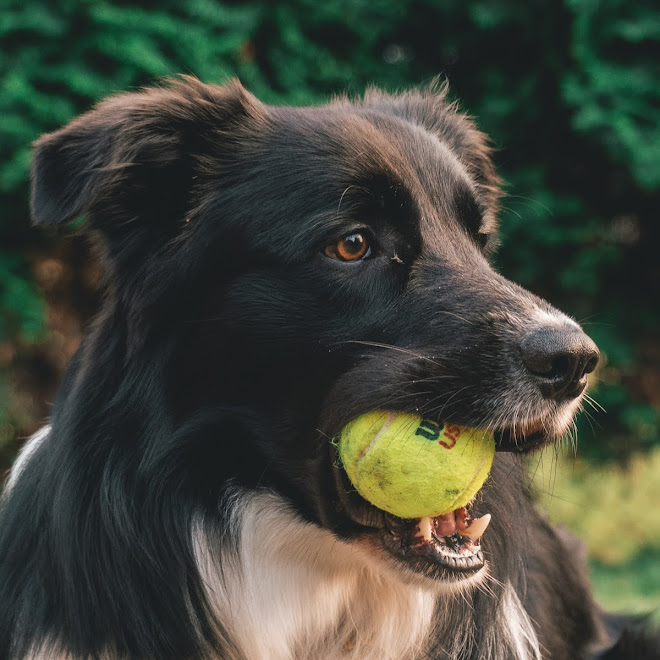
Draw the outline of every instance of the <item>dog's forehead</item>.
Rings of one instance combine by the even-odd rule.
[[[305,197],[304,209],[314,208],[316,212],[308,216],[308,227],[319,228],[319,216],[325,216],[329,224],[342,225],[353,210],[359,213],[359,204],[354,203],[356,199],[368,198],[376,205],[380,204],[389,220],[415,225],[428,249],[446,244],[447,231],[464,233],[466,225],[479,226],[484,213],[475,185],[460,157],[434,133],[416,123],[358,106],[334,108],[330,106],[318,108],[291,108],[277,110],[271,137],[271,155],[280,161],[287,174],[286,182],[275,176],[277,194],[286,199],[287,208],[295,209]],[[348,218],[358,224],[363,218]]]

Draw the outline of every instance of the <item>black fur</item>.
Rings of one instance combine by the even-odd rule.
[[[196,566],[191,537],[192,522],[201,518],[220,545],[241,550],[227,525],[229,489],[272,490],[291,504],[299,516],[349,541],[381,528],[383,520],[365,502],[337,491],[330,438],[353,416],[377,408],[415,411],[472,426],[514,423],[500,415],[496,403],[533,395],[540,415],[560,406],[536,393],[519,359],[519,342],[532,324],[530,309],[554,314],[552,307],[493,272],[486,257],[496,242],[498,182],[483,135],[435,90],[392,96],[371,92],[363,101],[340,100],[318,109],[265,107],[236,83],[220,88],[185,79],[166,88],[116,96],[35,145],[32,211],[36,224],[58,224],[83,213],[106,272],[105,302],[70,366],[54,406],[50,436],[29,460],[3,500],[0,523],[0,658],[21,658],[43,640],[77,658],[99,657],[176,659],[235,654],[231,633],[215,620]],[[566,541],[535,512],[525,488],[521,463],[513,454],[497,454],[492,474],[474,507],[494,514],[483,545],[494,578],[512,584],[531,616],[546,658],[584,658],[603,625],[578,562]],[[497,587],[456,600],[456,625],[469,619],[477,643],[494,629]],[[324,255],[324,247],[359,229],[372,241],[372,254],[362,262],[344,263]],[[607,657],[643,657],[627,633]],[[444,630],[438,629],[433,657],[444,658]],[[402,581],[426,569],[401,563]],[[614,631],[598,652],[616,643],[621,634]]]

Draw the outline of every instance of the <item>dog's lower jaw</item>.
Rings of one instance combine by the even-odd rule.
[[[380,558],[368,541],[344,542],[320,527],[302,521],[282,498],[273,493],[236,492],[230,501],[231,528],[236,535],[236,545],[218,549],[206,534],[201,519],[193,532],[197,563],[214,615],[221,623],[234,651],[221,653],[222,660],[288,660],[312,658],[367,660],[411,660],[427,658],[433,650],[447,660],[473,657],[469,650],[475,642],[473,626],[478,625],[468,615],[457,624],[456,609],[470,611],[466,597],[473,588],[487,588],[485,570],[453,585],[405,572],[384,555]],[[476,657],[492,660],[527,660],[541,657],[533,627],[513,588],[506,585],[497,604],[497,635],[487,636],[487,649],[472,650]]]

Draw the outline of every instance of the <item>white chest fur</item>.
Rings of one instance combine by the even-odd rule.
[[[430,586],[411,586],[390,573],[363,546],[338,541],[331,533],[300,520],[280,497],[272,494],[244,494],[236,496],[232,506],[234,531],[240,540],[238,550],[225,550],[214,556],[200,525],[195,535],[198,565],[217,616],[236,648],[234,660],[307,660],[311,658],[334,660],[409,660],[425,658],[429,640],[440,632],[443,608],[457,597],[456,590],[439,590]],[[483,658],[517,660],[540,658],[538,643],[529,619],[512,589],[506,588],[498,613],[500,631],[479,654]],[[451,658],[459,658],[472,651],[470,625],[451,632],[452,641],[446,646]]]

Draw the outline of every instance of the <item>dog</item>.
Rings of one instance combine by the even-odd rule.
[[[653,641],[626,629],[627,622],[600,611],[589,590],[578,544],[536,511],[526,485],[522,454],[559,439],[571,427],[599,350],[572,319],[494,271],[488,259],[496,245],[499,184],[486,137],[448,99],[442,85],[391,95],[373,89],[357,100],[339,98],[325,106],[302,108],[265,106],[235,81],[220,88],[186,76],[158,88],[114,96],[34,145],[32,215],[37,226],[55,226],[82,215],[104,270],[104,299],[61,383],[49,424],[26,444],[5,487],[0,514],[0,658],[288,660],[292,659],[544,659],[660,657]],[[488,480],[469,506],[441,517],[402,521],[374,507],[349,487],[332,440],[349,420],[373,410],[401,411],[448,423],[493,430],[498,449]]]

